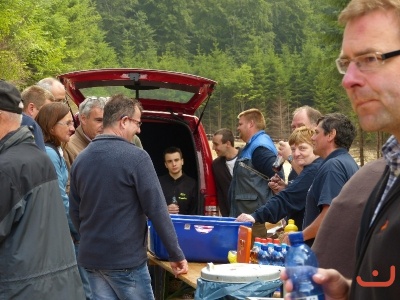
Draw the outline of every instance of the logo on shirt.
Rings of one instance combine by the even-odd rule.
[[[188,200],[187,197],[188,196],[184,193],[180,193],[178,197],[178,198],[180,201],[184,201]]]

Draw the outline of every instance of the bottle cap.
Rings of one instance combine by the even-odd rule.
[[[303,234],[302,232],[290,232],[288,236],[291,244],[293,245],[295,244],[304,243],[304,239]]]
[[[295,224],[293,219],[289,219],[287,224],[284,229],[284,232],[291,232],[298,231],[298,227]]]

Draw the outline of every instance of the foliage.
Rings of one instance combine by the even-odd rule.
[[[51,76],[64,72],[79,69],[112,66],[117,62],[114,49],[104,42],[104,32],[100,31],[98,25],[101,21],[100,16],[94,8],[91,0],[55,0],[51,1],[45,0],[27,1],[17,0],[5,0],[0,3],[0,13],[3,19],[0,26],[0,66],[8,66],[0,69],[0,77],[14,82],[21,87],[32,84],[44,77]]]
[[[195,74],[216,80],[218,85],[206,109],[203,121],[207,132],[211,133],[221,127],[227,127],[235,131],[238,112],[253,107],[259,108],[265,115],[268,125],[267,131],[274,137],[284,136],[289,128],[291,111],[302,105],[311,105],[325,113],[340,111],[354,117],[340,82],[341,78],[335,68],[334,61],[340,50],[342,29],[337,23],[337,16],[348,0],[332,0],[320,1],[300,0],[296,1],[286,0],[267,1],[261,0],[207,0],[201,1],[183,0],[4,0],[0,4],[0,77],[15,82],[22,88],[42,78],[76,70],[106,67],[131,67],[170,70]],[[375,138],[366,135],[364,140],[369,141]],[[204,109],[204,104],[197,113]]]

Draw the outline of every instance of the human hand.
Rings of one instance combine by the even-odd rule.
[[[242,222],[250,222],[255,223],[255,220],[251,215],[242,213],[243,214],[239,215],[235,221]]]
[[[187,273],[189,269],[188,267],[188,263],[186,259],[178,262],[170,262],[171,268],[176,278],[179,276],[177,275],[185,274]]]
[[[286,183],[284,182],[282,178],[280,178],[278,174],[275,174],[274,176],[270,178],[270,180],[268,184],[269,187],[275,194],[278,193],[285,188],[286,188]]]
[[[290,241],[288,237],[289,233],[285,232],[284,232],[281,237],[281,243],[287,243],[285,244],[290,245]]]
[[[171,214],[179,214],[179,205],[175,204],[171,204],[169,205],[168,206],[168,212]]]
[[[322,285],[324,292],[325,296],[325,300],[348,300],[351,281],[345,278],[337,271],[333,269],[325,269],[319,268],[317,273],[313,275],[313,280],[317,283]],[[291,300],[290,293],[293,289],[293,285],[291,281],[288,277],[284,268],[281,272],[280,277],[284,282],[284,289],[288,292],[285,297],[285,300]]]
[[[291,148],[288,142],[280,141],[278,143],[278,154],[280,154],[286,161],[288,158],[288,156],[292,154]]]

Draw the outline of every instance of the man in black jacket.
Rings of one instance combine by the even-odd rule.
[[[230,204],[228,200],[228,192],[229,188],[232,178],[233,172],[233,168],[237,158],[239,150],[234,147],[234,136],[231,130],[223,128],[216,131],[213,136],[212,141],[212,148],[216,153],[218,157],[213,161],[212,166],[213,173],[216,186],[217,190],[217,197],[220,213],[224,217],[229,217]]]
[[[197,185],[195,180],[184,173],[183,168],[184,161],[182,151],[177,147],[168,147],[164,152],[164,160],[165,166],[168,170],[168,174],[158,177],[168,206],[168,210],[170,214],[196,215],[197,213],[198,198],[197,193]]]
[[[22,116],[21,94],[13,85],[0,80],[0,231],[0,299],[85,299],[81,281],[79,275],[64,208],[59,190],[57,176],[52,163],[47,155],[36,146],[31,131],[25,126],[20,127]]]

